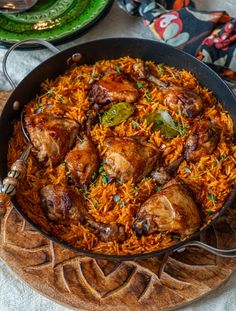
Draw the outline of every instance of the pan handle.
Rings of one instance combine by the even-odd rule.
[[[40,39],[25,39],[12,45],[5,54],[3,60],[2,64],[3,72],[6,78],[10,84],[14,89],[16,88],[16,84],[11,78],[7,70],[7,61],[8,57],[12,51],[13,51],[18,47],[27,44],[38,44],[43,46],[47,48],[51,51],[56,54],[56,53],[60,52],[60,50],[50,43],[44,40]]]
[[[10,202],[10,198],[14,196],[16,192],[19,181],[25,176],[27,169],[27,161],[32,148],[32,147],[31,143],[28,143],[26,147],[23,151],[19,159],[16,160],[12,165],[7,177],[3,179],[2,185],[0,188],[0,219],[5,214],[6,206],[7,203]]]
[[[225,257],[230,258],[236,257],[236,249],[231,249],[225,250],[216,248],[202,242],[198,241],[192,241],[188,242],[176,250],[178,252],[180,252],[184,251],[186,247],[191,246],[195,246],[203,249],[209,251],[209,252],[221,257]]]

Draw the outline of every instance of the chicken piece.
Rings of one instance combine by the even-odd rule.
[[[97,171],[99,164],[99,159],[96,147],[94,145],[91,139],[86,137],[82,140],[79,140],[73,149],[67,154],[65,159],[67,167],[70,173],[70,176],[74,184],[77,186],[89,185],[92,179],[93,174]]]
[[[41,189],[41,204],[47,215],[49,219],[58,223],[63,224],[78,223],[82,219],[87,216],[86,206],[86,202],[75,190],[58,185],[48,185]]]
[[[87,221],[90,227],[94,230],[95,230],[96,234],[98,234],[100,240],[104,242],[115,241],[118,243],[121,243],[125,241],[126,239],[125,229],[123,225],[117,224],[106,224],[98,222],[93,221],[95,220],[88,219]]]
[[[132,74],[136,79],[141,80],[148,79],[148,78],[150,74],[149,68],[147,67],[143,61],[140,61],[136,62],[133,66]]]
[[[117,73],[114,69],[109,68],[105,73],[105,74],[100,80],[93,84],[91,92],[91,96],[97,103],[101,104],[105,104],[111,102],[121,102],[123,101],[128,103],[132,103],[136,101],[139,95],[139,93],[135,86],[135,84],[127,79],[123,74]]]
[[[196,231],[200,226],[201,220],[198,208],[189,191],[179,182],[175,180],[172,180],[164,186],[161,191],[153,195],[146,201],[142,205],[137,218],[134,223],[133,228],[137,235],[140,236],[144,234],[149,234],[157,231],[162,232],[170,232],[179,233],[182,237],[190,235]]]
[[[70,149],[74,143],[76,137],[79,129],[79,125],[75,121],[57,116],[52,114],[46,114],[41,113],[37,114],[33,114],[29,116],[25,117],[25,125],[26,129],[29,134],[30,139],[33,145],[37,149],[36,153],[38,160],[48,167],[51,159],[52,165],[56,165],[63,160],[66,154]]]
[[[209,155],[211,155],[217,147],[219,140],[220,136],[220,132],[218,128],[211,122],[207,120],[201,120],[197,122],[196,122],[194,126],[193,125],[192,133],[189,137],[186,142],[185,149],[185,157],[187,161],[195,162],[199,161],[201,157]]]
[[[159,153],[155,146],[140,139],[130,138],[125,137],[121,138],[116,137],[112,137],[105,140],[105,146],[108,147],[105,153],[104,158],[104,163],[103,167],[107,174],[111,177],[119,179],[122,183],[126,182],[132,178],[136,182],[140,180],[151,172],[159,156]]]
[[[142,61],[137,61],[133,66],[131,74],[134,79],[142,80],[146,80],[153,83],[157,85],[161,88],[166,88],[168,84],[165,83],[160,80],[152,74],[148,66]]]
[[[80,223],[86,225],[88,225],[92,232],[98,236],[100,240],[106,242],[111,241],[115,241],[121,244],[126,238],[125,229],[123,225],[117,224],[106,224],[95,221],[93,217],[89,213],[84,198],[79,195],[74,189],[63,186],[57,185],[48,185],[41,189],[41,204],[47,215],[49,219],[59,224],[65,225],[76,224]]]
[[[159,185],[163,185],[168,182],[171,178],[171,176],[167,169],[167,168],[162,167],[158,167],[153,171],[151,173],[151,177],[157,181]]]
[[[190,118],[195,117],[202,111],[203,107],[203,102],[201,98],[197,93],[192,90],[182,87],[175,86],[171,86],[164,89],[163,90],[164,100],[164,104],[170,108],[172,110],[178,112],[180,111],[183,116],[190,117]]]

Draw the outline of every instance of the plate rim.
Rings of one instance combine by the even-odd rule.
[[[45,38],[42,39],[56,45],[57,45],[65,43],[70,41],[83,35],[87,32],[107,15],[111,9],[114,2],[114,0],[106,0],[106,3],[107,2],[102,10],[97,14],[95,18],[88,22],[86,25],[79,29],[73,31],[73,30],[65,32],[62,36],[58,35],[51,39]],[[8,48],[17,43],[25,39],[22,39],[16,40],[0,39],[0,48]],[[35,44],[26,44],[28,45],[23,45],[17,49],[20,49],[18,50],[25,49],[35,49],[42,48],[42,46]]]

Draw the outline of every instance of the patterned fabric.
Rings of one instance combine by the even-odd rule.
[[[150,27],[157,39],[168,44],[182,49],[206,63],[223,77],[232,80],[236,81],[236,19],[229,16],[226,12],[216,11],[200,11],[195,9],[192,0],[144,0],[140,1],[136,0],[117,0],[119,6],[131,15],[142,16],[144,19],[144,23]]]

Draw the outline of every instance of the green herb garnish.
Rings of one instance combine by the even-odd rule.
[[[91,202],[93,204],[94,208],[98,208],[97,207],[100,202],[99,202],[97,199],[95,203]]]
[[[106,176],[102,176],[102,184],[107,184],[108,183],[107,178]]]
[[[98,173],[94,172],[91,178],[93,180],[95,180],[97,176],[97,174]]]
[[[158,75],[160,76],[163,75],[165,71],[164,64],[159,64],[157,67],[158,71]]]
[[[135,129],[137,128],[139,124],[137,120],[133,120],[132,122],[134,130]]]
[[[121,71],[120,66],[115,66],[115,70],[119,73],[121,73]]]
[[[214,212],[211,210],[207,209],[206,211],[207,215],[212,215]]]
[[[55,94],[55,93],[54,89],[49,89],[46,94],[48,98],[50,98],[54,96]]]
[[[64,97],[62,96],[60,96],[58,100],[59,100],[60,103],[64,103]]]
[[[208,200],[211,201],[215,201],[216,199],[214,195],[213,194],[209,194],[211,195],[208,195]]]
[[[138,82],[136,85],[138,89],[141,89],[143,87],[142,83]]]
[[[144,92],[145,97],[148,102],[152,99],[152,95],[151,95],[149,90],[147,89],[145,89],[145,94]]]
[[[223,161],[229,157],[226,155],[224,155],[220,157],[220,160]]]
[[[98,170],[99,174],[100,174],[104,171],[103,166],[100,166]]]

